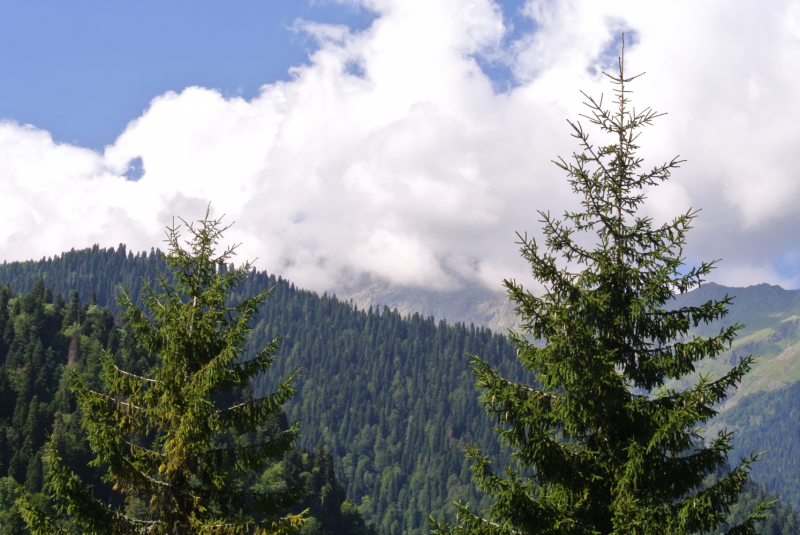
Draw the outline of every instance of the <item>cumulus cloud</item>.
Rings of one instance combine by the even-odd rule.
[[[656,2],[528,1],[522,14],[534,20],[535,31],[509,43],[501,8],[490,0],[365,0],[359,2],[379,16],[363,31],[299,20],[293,29],[310,35],[319,45],[305,64],[292,68],[292,80],[265,85],[253,100],[223,97],[217,90],[195,87],[158,96],[102,154],[80,147],[55,143],[47,132],[9,122],[0,123],[0,182],[5,203],[0,230],[0,257],[9,260],[36,258],[95,243],[145,249],[160,245],[164,227],[175,215],[190,219],[201,217],[209,200],[215,213],[236,221],[229,240],[243,243],[241,255],[306,287],[323,291],[368,276],[406,285],[448,290],[472,283],[498,288],[503,277],[525,278],[525,264],[519,259],[514,231],[539,235],[538,209],[558,213],[577,206],[565,178],[550,161],[577,149],[565,119],[578,119],[583,98],[578,90],[594,95],[611,92],[600,71],[614,67],[620,31],[628,36],[627,64],[630,71],[648,71],[634,86],[635,105],[670,112],[642,137],[642,154],[652,166],[679,154],[687,160],[668,185],[649,191],[648,213],[661,222],[692,207],[703,208],[687,249],[689,260],[724,258],[715,278],[739,286],[767,281],[796,287],[799,273],[785,259],[797,257],[800,190],[799,166],[800,10],[797,2],[773,0],[766,5],[744,2]],[[482,56],[508,65],[516,81],[512,89],[498,93],[475,59]]]

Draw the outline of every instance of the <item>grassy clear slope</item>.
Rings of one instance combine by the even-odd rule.
[[[698,374],[710,373],[717,378],[727,371],[733,363],[750,354],[760,355],[759,360],[751,373],[746,376],[740,388],[731,395],[725,407],[731,407],[745,396],[755,392],[773,390],[790,385],[800,380],[800,345],[796,346],[800,341],[800,290],[785,290],[781,287],[764,284],[742,288],[733,288],[709,283],[696,290],[676,297],[674,307],[698,305],[712,299],[721,299],[727,296],[735,297],[727,317],[712,324],[699,326],[692,334],[707,336],[718,332],[724,326],[738,322],[745,325],[729,350],[715,359],[702,363],[698,370]],[[685,381],[673,384],[678,388],[689,384]]]

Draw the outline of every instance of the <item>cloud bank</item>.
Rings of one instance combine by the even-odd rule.
[[[800,194],[800,3],[776,0],[756,5],[747,1],[657,2],[528,1],[522,13],[534,21],[535,31],[509,43],[501,8],[490,0],[360,0],[379,15],[369,29],[355,33],[344,27],[297,20],[294,27],[319,43],[306,64],[294,67],[290,81],[265,85],[254,99],[229,98],[212,89],[196,87],[158,96],[102,154],[77,146],[55,143],[46,131],[8,121],[0,123],[0,184],[5,209],[0,212],[0,259],[42,258],[74,247],[127,245],[136,251],[161,245],[164,227],[175,215],[195,220],[210,201],[214,212],[236,223],[227,237],[242,244],[242,258],[258,257],[257,266],[312,289],[328,290],[365,276],[410,286],[445,290],[472,283],[499,289],[502,278],[524,278],[526,270],[515,245],[515,231],[539,235],[538,209],[558,213],[577,206],[564,176],[550,161],[577,149],[565,119],[579,119],[583,91],[591,95],[611,92],[600,71],[614,69],[620,32],[628,35],[627,71],[648,71],[634,86],[634,105],[669,112],[641,137],[646,164],[655,165],[678,155],[687,161],[668,184],[651,191],[647,211],[660,222],[692,207],[702,209],[685,251],[690,262],[723,258],[712,280],[733,286],[769,282],[797,288],[800,277],[798,222]],[[497,92],[477,61],[505,64],[515,79],[512,89]],[[144,167],[132,175],[130,165]]]

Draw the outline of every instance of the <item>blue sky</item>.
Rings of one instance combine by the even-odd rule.
[[[0,70],[5,74],[0,89],[0,116],[49,130],[56,139],[98,149],[113,142],[130,120],[140,115],[156,95],[196,85],[219,89],[225,94],[238,94],[251,99],[263,84],[288,78],[288,68],[304,61],[314,42],[290,29],[296,18],[307,18],[359,28],[367,27],[374,16],[363,8],[328,3],[311,5],[305,2],[257,1],[213,1],[203,0],[115,2],[88,0],[73,2],[31,0],[0,3]]]
[[[800,100],[800,1],[772,0],[757,5],[749,0],[606,0],[395,0],[289,1],[63,2],[33,1],[0,3],[0,196],[0,261],[39,258],[75,247],[127,245],[141,251],[158,245],[172,216],[199,217],[208,204],[237,222],[230,239],[243,243],[242,257],[259,257],[259,266],[314,290],[329,290],[365,275],[403,285],[448,288],[476,282],[498,290],[503,277],[525,278],[527,270],[515,246],[515,230],[538,235],[537,209],[558,213],[578,207],[568,183],[550,161],[577,150],[565,119],[580,119],[584,92],[596,96],[611,89],[599,71],[614,67],[621,31],[628,35],[628,71],[648,71],[634,86],[634,105],[669,112],[644,134],[641,153],[648,167],[678,155],[688,160],[667,184],[649,192],[645,213],[662,222],[692,207],[702,209],[685,251],[690,262],[722,258],[712,280],[729,285],[769,283],[800,287],[800,211]]]
[[[289,78],[289,68],[308,61],[308,53],[318,47],[315,40],[292,29],[296,19],[346,25],[356,32],[369,27],[376,14],[362,6],[326,1],[233,0],[228,2],[201,0],[110,2],[102,0],[82,0],[75,2],[33,0],[0,3],[0,72],[4,73],[0,91],[0,117],[48,130],[56,140],[101,150],[121,133],[130,120],[140,115],[155,96],[193,86],[216,88],[226,95],[255,96],[262,85]],[[531,21],[519,15],[523,0],[509,0],[501,3],[506,20],[513,28],[505,38],[508,42],[531,28]],[[499,62],[481,58],[481,65],[503,90],[513,83],[508,68]]]

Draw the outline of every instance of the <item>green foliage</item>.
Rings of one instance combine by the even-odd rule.
[[[697,362],[722,353],[735,337],[739,324],[724,328],[709,338],[687,335],[689,329],[724,317],[729,298],[671,310],[668,306],[675,292],[683,293],[698,286],[713,267],[713,261],[683,272],[682,246],[696,212],[688,212],[659,227],[637,213],[644,200],[642,189],[660,184],[680,162],[676,159],[645,172],[637,155],[639,130],[659,116],[649,108],[637,112],[631,109],[626,85],[636,77],[625,77],[621,57],[618,76],[610,76],[616,96],[616,112],[587,96],[588,118],[610,140],[608,145],[594,147],[580,123],[570,123],[584,151],[573,155],[573,163],[556,162],[568,175],[573,190],[582,200],[583,211],[566,213],[561,221],[541,212],[547,250],[541,250],[536,240],[521,237],[521,254],[531,265],[533,278],[545,288],[539,297],[512,280],[504,283],[521,319],[521,333],[512,333],[521,363],[535,378],[533,385],[509,381],[476,356],[473,368],[486,410],[496,419],[501,442],[513,449],[518,468],[498,474],[477,447],[469,449],[476,485],[495,499],[482,516],[467,505],[460,506],[460,524],[436,523],[436,534],[587,533],[688,533],[713,531],[725,521],[746,482],[751,456],[711,485],[704,486],[705,477],[727,462],[733,436],[723,430],[705,445],[699,429],[717,413],[714,409],[750,368],[755,358],[749,355],[717,380],[705,375],[687,389],[676,392],[664,383],[694,373]],[[763,502],[728,533],[749,533],[767,505]],[[582,244],[595,242],[593,250]]]
[[[765,535],[782,535],[800,532],[800,515],[788,504],[782,503],[775,494],[770,493],[767,485],[748,480],[745,484],[742,492],[738,497],[737,502],[731,506],[729,515],[725,523],[720,526],[714,533],[720,535],[727,532],[731,526],[739,524],[746,520],[753,510],[757,509],[761,503],[767,502],[772,504],[771,509],[766,513],[766,518],[755,523],[755,532]],[[716,484],[726,471],[723,467],[707,479],[706,485],[710,486]]]
[[[250,356],[279,334],[287,334],[269,374],[255,378],[254,396],[273,391],[279,379],[302,367],[302,376],[297,379],[298,393],[283,406],[291,419],[304,421],[299,444],[313,453],[297,453],[309,459],[299,473],[308,473],[315,446],[321,441],[329,448],[348,499],[344,504],[360,504],[365,519],[386,535],[417,534],[426,531],[424,515],[454,519],[453,500],[468,502],[476,509],[488,507],[491,501],[470,483],[469,461],[461,454],[465,443],[472,442],[499,467],[510,464],[510,457],[494,438],[487,417],[480,408],[464,352],[480,355],[505,378],[520,382],[523,377],[513,358],[514,349],[506,337],[461,324],[449,325],[416,315],[404,317],[389,309],[362,311],[333,297],[301,290],[282,278],[262,272],[248,271],[229,305],[273,287],[271,295],[256,318],[245,348]],[[168,270],[161,253],[120,255],[118,250],[97,248],[67,252],[51,259],[0,265],[0,279],[15,290],[29,292],[42,277],[52,285],[54,321],[60,326],[73,290],[78,289],[84,297],[96,291],[98,304],[104,306],[121,284],[131,288],[131,299],[139,305],[142,288],[139,278]],[[118,367],[142,376],[153,366],[149,355],[138,347],[129,326],[117,319],[118,327],[96,333],[115,318],[99,306],[89,315],[89,299],[77,306],[82,324],[75,330],[72,323],[55,332],[58,341],[39,336],[45,351],[52,346],[58,366],[66,366],[69,347],[74,346],[73,366],[84,384],[103,389],[99,376],[101,348],[114,355]],[[82,436],[76,403],[61,372],[54,372],[49,390],[59,399],[39,398],[51,407],[64,407],[57,419],[50,416],[45,436],[57,430],[65,463],[108,502],[131,511],[145,508],[137,499],[126,505],[99,477],[102,471],[85,467],[94,456]],[[0,432],[0,464],[6,463],[24,443],[22,431],[31,397],[16,410],[16,387],[26,383],[23,370],[35,370],[35,366],[18,364],[21,354],[32,355],[30,330],[13,331],[14,324],[27,328],[28,320],[16,319],[25,296],[8,292],[5,310],[12,326],[9,343],[16,348],[9,361],[8,385],[0,410],[8,412],[6,434]],[[792,480],[790,449],[780,456],[787,462],[768,474],[762,471],[777,459],[777,449],[791,432],[791,421],[777,415],[760,427],[743,428],[737,434],[736,451],[771,449],[767,459],[754,467],[766,476],[771,488],[779,489],[780,479]],[[717,288],[712,296],[704,293],[715,285],[705,284],[674,303],[698,306],[728,290]],[[302,498],[294,512],[310,509],[304,532],[334,531],[315,518],[314,504]],[[753,314],[770,315],[770,306],[790,301],[753,293]],[[746,304],[749,293],[737,288],[736,314],[741,306],[749,328],[759,325]],[[10,416],[21,411],[25,415],[19,428],[13,427]],[[753,441],[763,435],[769,442],[748,442],[748,430],[754,429]],[[5,359],[9,346],[3,346],[0,359]],[[261,481],[257,474],[244,487]],[[2,447],[3,436],[8,436],[8,450]],[[360,528],[351,525],[346,532],[357,533]],[[264,468],[275,476],[272,465]],[[280,488],[292,488],[296,480]],[[20,467],[27,474],[27,462]]]
[[[322,441],[333,456],[338,476],[349,500],[359,505],[366,521],[386,535],[419,534],[428,531],[424,521],[428,514],[454,519],[454,499],[489,504],[470,482],[469,462],[463,457],[463,447],[474,442],[499,463],[511,460],[493,438],[489,419],[479,406],[465,353],[479,353],[511,378],[521,377],[522,371],[513,358],[514,350],[508,338],[483,328],[460,324],[452,325],[416,314],[404,317],[388,308],[361,310],[334,297],[301,290],[286,280],[264,272],[250,271],[232,294],[229,306],[272,287],[271,296],[262,307],[246,344],[248,356],[280,334],[285,336],[269,374],[254,379],[253,392],[256,397],[275,390],[280,379],[301,367],[297,394],[284,405],[289,418],[304,422],[300,446],[311,451]],[[72,287],[94,291],[93,283],[113,288],[132,273],[153,274],[149,257],[130,254],[120,262],[113,250],[95,249],[67,252],[51,260],[0,265],[0,279],[22,290],[34,274],[51,281],[64,280],[53,291],[69,292]],[[152,261],[157,271],[167,270],[162,256]],[[53,277],[53,271],[68,276]],[[100,291],[97,303],[104,305]]]
[[[800,446],[797,439],[800,434],[800,383],[796,383],[788,387],[770,392],[760,392],[744,397],[737,404],[720,415],[718,424],[737,431],[736,455],[754,449],[758,451],[769,450],[765,460],[754,467],[753,476],[768,485],[771,490],[779,492],[783,500],[796,505],[800,502]]]
[[[258,478],[252,488],[261,492],[275,492],[298,486],[303,489],[303,495],[294,508],[295,511],[308,510],[311,521],[302,527],[301,533],[309,535],[321,535],[325,533],[348,533],[354,535],[363,535],[376,534],[373,527],[367,526],[357,505],[346,498],[344,489],[334,476],[334,460],[328,451],[320,443],[315,454],[305,453],[295,449],[288,451],[280,462],[275,464]]]
[[[97,303],[108,308],[113,318],[123,313],[123,307],[118,301],[123,288],[128,289],[130,300],[140,307],[143,289],[141,279],[151,280],[157,272],[165,273],[170,279],[163,253],[159,249],[138,253],[128,252],[125,245],[121,244],[116,248],[101,248],[97,245],[88,249],[72,250],[50,258],[43,258],[38,261],[3,263],[0,267],[0,280],[5,282],[12,281],[12,290],[26,292],[40,280],[54,293],[62,293],[62,301],[74,296],[74,291],[84,298],[95,293]],[[70,325],[79,319],[72,315]],[[79,313],[79,309],[72,309],[74,313]]]
[[[477,404],[473,381],[465,370],[465,352],[480,354],[507,379],[522,380],[518,367],[512,367],[514,350],[506,338],[478,328],[447,324],[418,316],[402,317],[394,311],[361,311],[332,297],[304,291],[273,275],[250,271],[235,292],[234,302],[272,287],[272,297],[263,305],[247,344],[249,354],[279,333],[287,334],[269,374],[254,380],[254,395],[271,391],[277,379],[302,366],[303,372],[297,383],[300,392],[283,406],[291,418],[305,422],[300,444],[311,450],[321,441],[328,445],[349,503],[360,503],[365,519],[386,534],[419,533],[425,530],[424,515],[454,519],[452,500],[467,501],[479,508],[491,504],[469,481],[469,464],[461,452],[466,442],[473,442],[499,466],[509,465],[510,459],[493,438],[488,419]],[[82,325],[74,367],[86,384],[93,380],[89,368],[100,371],[96,338],[108,341],[104,349],[114,355],[118,366],[142,376],[152,365],[147,354],[138,348],[130,328],[124,324],[106,334],[93,334],[87,324]],[[74,399],[70,399],[68,383],[57,373],[53,389],[69,399],[57,403],[65,407],[55,422],[67,464],[109,502],[125,505],[99,478],[99,471],[87,469],[86,464],[93,456],[82,436]],[[69,252],[58,257],[69,260],[71,253],[98,271],[76,272],[73,280],[88,293],[94,290],[87,281],[113,282],[116,273],[132,273],[144,255],[127,255],[134,266],[115,263],[115,255],[104,249]],[[309,508],[309,520],[302,532],[333,531],[315,519],[314,505],[301,497],[299,511]],[[789,423],[777,417],[756,433],[780,436]],[[55,355],[65,363],[74,330],[65,329]],[[38,279],[26,287],[28,274],[21,279],[5,279],[13,288],[29,291]],[[30,264],[41,277],[56,265],[54,260]],[[747,427],[737,434],[737,451],[745,450]],[[705,303],[692,292],[679,297],[692,299],[691,306]],[[777,470],[774,477],[791,479],[791,469]],[[772,453],[755,468],[760,471],[774,461]],[[754,446],[760,452],[766,443],[776,452],[776,440]],[[13,403],[0,405],[13,415]],[[9,428],[10,436],[18,436],[21,429]],[[144,506],[135,500],[125,510]],[[360,528],[353,526],[343,533],[357,533]],[[156,269],[167,269],[162,257]],[[5,265],[19,273],[19,264]],[[14,304],[8,304],[8,314],[13,314]],[[273,467],[266,468],[273,476],[277,473]],[[702,285],[701,292],[714,285]],[[63,285],[57,292],[69,292]],[[94,314],[106,314],[101,307]],[[280,488],[291,488],[295,481]],[[261,480],[256,476],[249,485]]]
[[[61,295],[54,296],[39,279],[26,295],[14,295],[8,287],[0,289],[0,330],[3,334],[0,345],[0,419],[0,476],[3,488],[0,506],[0,534],[23,534],[28,532],[17,508],[8,504],[8,489],[21,485],[40,509],[49,510],[49,500],[41,492],[44,481],[43,450],[47,436],[53,433],[69,452],[69,459],[85,482],[92,484],[97,495],[106,495],[111,489],[100,480],[100,473],[85,466],[91,457],[83,440],[74,399],[63,374],[68,365],[78,374],[86,375],[88,369],[99,364],[98,357],[112,339],[116,339],[117,355],[122,361],[131,358],[130,338],[124,329],[116,327],[108,311],[94,307],[66,304]],[[71,324],[65,320],[73,309],[80,309],[83,324]]]
[[[70,389],[66,367],[77,374],[83,384],[104,393],[101,359],[104,351],[113,355],[116,365],[139,376],[146,375],[155,363],[154,358],[138,346],[130,324],[120,317],[116,323],[108,310],[91,304],[91,297],[84,303],[74,294],[68,304],[60,292],[54,296],[48,287],[42,292],[38,278],[25,294],[16,295],[7,288],[0,288],[0,334],[0,383],[0,535],[25,535],[29,532],[14,503],[16,489],[22,484],[38,509],[52,513],[50,500],[42,491],[40,478],[45,439],[50,435],[65,464],[103,501],[125,510],[128,515],[141,518],[147,514],[147,504],[137,497],[125,504],[123,497],[102,480],[104,469],[87,466],[94,456],[84,435],[77,401]],[[332,535],[359,535],[365,531],[364,520],[350,508],[320,522],[315,519],[312,524]],[[244,445],[259,442],[289,428],[285,415],[281,412],[273,419],[281,425],[270,423],[254,437],[248,434],[229,440]],[[310,508],[310,518],[324,516],[317,512],[314,502],[305,500],[308,493],[305,489],[302,497],[292,510],[294,514]],[[66,517],[50,514],[57,517],[56,525],[69,529],[71,524]],[[36,346],[43,346],[49,365],[43,367]],[[255,473],[242,487],[249,489],[259,476]],[[38,395],[38,402],[33,405],[38,415],[30,416],[33,395]],[[14,460],[12,473],[17,473],[18,481],[9,476],[9,460]],[[313,466],[315,455],[302,454]],[[38,381],[41,387],[35,392],[29,387]],[[89,265],[103,266],[102,262],[90,259]],[[101,251],[98,255],[101,259],[114,259]],[[83,276],[96,279],[90,271]],[[123,265],[120,272],[131,272]],[[325,484],[336,485],[335,478]],[[47,320],[31,322],[36,317]],[[282,487],[290,490],[294,483]],[[138,256],[130,256],[136,264]]]
[[[247,492],[241,488],[241,478],[290,449],[299,434],[296,426],[279,431],[262,443],[226,445],[224,437],[255,432],[280,410],[280,406],[295,392],[289,377],[269,396],[241,401],[229,406],[213,402],[222,394],[244,392],[253,376],[262,373],[272,363],[280,339],[276,339],[251,358],[243,360],[243,349],[252,317],[268,295],[266,291],[228,308],[224,300],[251,267],[247,263],[237,270],[217,269],[232,257],[233,247],[215,254],[216,245],[223,231],[218,220],[205,219],[196,227],[189,225],[188,250],[181,247],[179,227],[167,230],[170,253],[165,257],[176,284],[159,275],[160,291],[146,283],[144,300],[149,316],[122,294],[127,318],[141,346],[158,361],[150,376],[133,374],[118,367],[109,353],[97,355],[103,369],[104,391],[92,389],[76,372],[72,374],[73,391],[82,411],[82,427],[97,458],[89,464],[106,470],[105,480],[113,481],[115,490],[144,502],[144,518],[130,517],[104,503],[81,485],[79,477],[64,464],[55,439],[48,444],[43,459],[49,474],[49,486],[61,509],[83,526],[86,533],[119,534],[215,533],[220,534],[289,533],[302,527],[304,514],[281,515],[299,498],[299,488],[269,493]],[[24,494],[17,503],[32,533],[49,533],[58,528]]]

